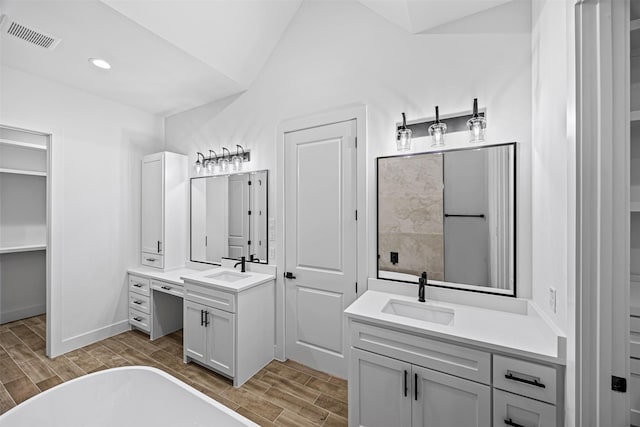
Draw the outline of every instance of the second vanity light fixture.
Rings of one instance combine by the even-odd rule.
[[[222,155],[218,156],[214,150],[209,149],[209,157],[205,157],[201,152],[197,152],[197,159],[194,165],[194,174],[198,177],[201,173],[212,174],[218,172],[223,172],[238,171],[242,169],[243,164],[250,161],[250,151],[246,150],[240,145],[236,145],[236,152],[233,156],[231,153],[226,147],[222,147]]]
[[[473,107],[473,113],[448,117],[440,121],[439,106],[435,106],[435,121],[425,120],[417,121],[407,125],[406,120],[405,113],[401,113],[403,118],[402,123],[396,125],[396,145],[397,151],[406,151],[411,149],[411,138],[430,136],[431,140],[431,147],[444,147],[447,133],[451,133],[465,131],[470,133],[469,142],[476,143],[485,141],[485,130],[487,125],[486,112],[479,112],[477,98],[474,98]]]

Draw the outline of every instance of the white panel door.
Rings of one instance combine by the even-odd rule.
[[[235,314],[229,313],[221,310],[205,307],[205,325],[207,329],[207,357],[206,364],[221,372],[230,376],[235,376],[234,368],[235,330]]]
[[[412,370],[412,418],[414,427],[425,426],[482,427],[491,425],[491,391],[490,387],[446,374],[413,365]]]
[[[205,354],[206,350],[206,330],[204,324],[204,311],[206,306],[186,300],[184,300],[184,354],[194,360],[205,362],[206,360]]]
[[[142,183],[141,206],[141,240],[142,252],[155,254],[159,254],[163,253],[162,246],[163,243],[162,228],[164,220],[163,198],[164,166],[164,156],[160,153],[156,155],[145,156],[142,165]]]
[[[286,279],[286,356],[313,368],[344,378],[347,374],[345,328],[342,311],[356,299],[357,264],[356,247],[356,150],[355,145],[356,121],[352,120],[289,133],[285,137],[285,270],[296,278]]]
[[[249,182],[250,174],[238,174],[236,175],[230,175],[228,181],[228,207],[229,211],[228,218],[228,242],[229,248],[228,255],[232,258],[238,258],[242,256],[248,257],[249,253],[248,250],[250,237],[250,233],[249,229],[250,225],[249,217],[250,205]]]
[[[356,349],[352,349],[350,358],[349,397],[349,425],[354,426],[379,427],[411,427],[411,364],[369,352]]]

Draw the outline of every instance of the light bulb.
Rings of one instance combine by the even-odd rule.
[[[470,133],[470,142],[473,143],[483,142],[485,138],[486,118],[478,114],[478,109],[477,98],[475,98],[473,108],[473,114],[472,118],[467,121],[467,125],[469,129]]]
[[[403,120],[402,124],[397,130],[396,139],[396,143],[397,151],[405,151],[410,150],[411,146],[411,142],[412,130],[406,127],[406,119],[404,111],[402,114]]]
[[[233,170],[237,171],[240,170],[241,170],[243,161],[242,157],[235,155],[232,159]]]
[[[429,133],[432,138],[432,146],[444,146],[445,137],[447,130],[447,125],[439,120],[439,108],[437,105],[435,108],[436,118],[435,122],[428,128]]]

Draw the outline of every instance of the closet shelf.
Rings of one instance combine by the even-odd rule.
[[[46,151],[47,147],[42,145],[35,144],[18,141],[0,138],[0,144],[3,145],[10,145],[25,148],[37,150],[41,150]]]
[[[0,168],[0,173],[20,174],[22,175],[41,176],[45,177],[47,175],[46,172],[37,171],[25,170],[18,169]]]
[[[40,244],[36,245],[26,245],[6,247],[0,247],[0,254],[15,253],[26,252],[46,250],[47,246],[46,244]]]

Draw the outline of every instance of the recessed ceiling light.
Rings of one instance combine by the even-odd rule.
[[[99,68],[104,69],[111,69],[111,66],[106,60],[98,58],[89,58],[89,62],[93,65]]]

